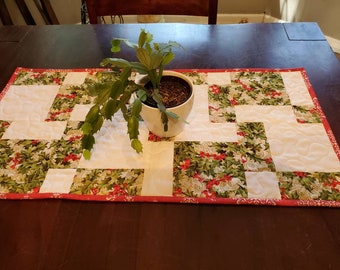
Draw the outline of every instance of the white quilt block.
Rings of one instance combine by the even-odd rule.
[[[275,173],[271,172],[245,172],[247,185],[248,198],[261,199],[281,199],[280,191],[279,189],[278,180]]]
[[[7,93],[2,99],[0,103],[0,120],[15,121],[23,120],[44,121],[48,113],[56,95],[59,89],[59,86],[51,85],[27,85],[29,86],[21,85],[19,86],[15,85],[11,85]]]
[[[301,72],[281,72],[281,74],[285,87],[285,89],[288,94],[291,101],[292,105],[303,106],[313,106],[313,102],[307,87],[306,83],[301,75]]]
[[[209,72],[207,75],[207,83],[210,85],[214,85],[214,84],[222,86],[226,85],[230,85],[231,84],[231,80],[230,73],[228,72]]]
[[[209,120],[208,101],[208,87],[205,85],[196,86],[195,84],[194,89],[194,102],[192,110],[187,120],[188,124],[184,126],[184,130],[180,134],[175,137],[175,141],[224,141],[233,142],[237,141],[236,127],[236,123],[213,123]]]
[[[235,106],[235,110],[236,116],[238,122],[255,122],[278,123],[285,122],[290,123],[296,123],[296,118],[293,111],[291,106],[279,106],[247,105],[239,105]]]
[[[63,85],[71,84],[74,85],[80,85],[84,83],[86,78],[88,74],[87,72],[68,72],[63,82]]]
[[[204,122],[209,121],[208,104],[208,86],[206,85],[194,85],[193,92],[194,90],[194,100],[192,109],[189,115],[187,120],[190,124],[194,124],[194,123],[203,121]]]
[[[73,109],[70,116],[70,121],[84,121],[88,112],[91,108],[94,105],[90,104],[85,104],[87,105],[80,104],[76,104]]]
[[[212,123],[208,121],[206,122],[200,122],[190,123],[189,125],[185,126],[184,130],[180,134],[175,137],[175,141],[201,141],[222,142],[220,141],[229,142],[237,142],[238,138],[237,137],[237,128],[235,123]]]
[[[30,140],[60,140],[62,137],[66,127],[67,123],[66,121],[45,122],[27,121],[16,121],[12,122],[3,135],[2,139],[9,139],[16,140],[14,139],[23,140],[27,139]]]
[[[47,173],[46,177],[41,187],[39,192],[42,193],[69,193],[71,186],[73,182],[73,179],[76,173],[76,169],[49,169]]]
[[[282,171],[327,172],[340,172],[340,164],[322,124],[307,124],[277,123],[279,124],[265,125],[267,138],[270,145],[271,152],[277,171]]]
[[[130,145],[130,140],[127,131],[126,122],[109,121],[105,121],[103,126],[98,133],[95,134],[96,142],[92,151],[91,159],[86,161],[83,157],[80,161],[78,168],[97,169],[97,168],[106,169],[143,169],[145,166],[145,159],[144,157],[145,153],[138,154]],[[147,141],[148,131],[141,122],[140,137],[140,141]]]
[[[143,186],[141,194],[143,196],[172,196],[173,184],[173,163],[174,151],[173,153],[174,146],[174,142],[159,142],[155,143],[151,142],[143,143],[146,163],[143,182]]]

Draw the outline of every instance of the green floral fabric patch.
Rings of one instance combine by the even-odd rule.
[[[207,74],[205,73],[200,72],[196,71],[191,71],[193,72],[185,72],[183,73],[191,79],[193,84],[195,85],[199,85],[206,84],[206,80]]]
[[[81,129],[82,122],[73,121],[69,121],[63,136],[60,140],[56,140],[52,142],[51,148],[52,150],[50,154],[50,168],[77,168],[80,159],[82,155],[81,140],[83,135]]]
[[[13,193],[28,193],[37,192],[44,180],[49,167],[50,160],[51,142],[34,140],[1,140],[0,157],[1,160],[0,165],[0,193],[5,191]]]
[[[316,172],[312,173],[304,172],[276,172],[279,179],[279,184],[282,196],[283,199],[306,200],[319,200],[340,201],[340,172],[334,173],[330,173]]]
[[[231,85],[222,86],[218,85],[209,85],[209,109],[210,121],[220,123],[227,122],[235,122],[236,117],[233,106],[240,105],[291,105],[289,97],[285,89],[282,78],[279,72],[231,72]]]
[[[73,109],[76,104],[91,104],[92,98],[86,93],[84,84],[80,86],[76,85],[68,85],[66,86],[61,86],[59,91],[54,100],[48,115],[46,121],[64,121],[69,119]]]
[[[8,121],[4,121],[0,120],[0,139],[4,133],[9,125],[10,125],[10,122]]]
[[[44,71],[39,72],[35,71],[20,71],[17,76],[13,84],[16,85],[61,85],[67,74],[67,72],[58,72],[50,71],[52,72]]]
[[[93,195],[127,196],[134,196],[141,195],[141,191],[144,173],[144,170],[140,169],[95,169],[91,170],[85,169],[78,169],[72,185],[70,193],[74,194]]]
[[[239,123],[237,132],[238,138],[238,142],[240,146],[240,159],[246,171],[275,171],[275,166],[271,156],[269,142],[268,144],[263,123],[258,122],[253,122],[251,123]]]
[[[247,197],[247,192],[245,180],[245,176],[243,166],[239,159],[239,147],[237,143],[226,143],[196,142],[175,142],[174,155],[174,181],[173,188],[174,196],[201,197],[219,197],[228,198]]]
[[[318,112],[315,107],[305,106],[299,106],[293,105],[292,107],[298,123],[321,123],[321,120]]]

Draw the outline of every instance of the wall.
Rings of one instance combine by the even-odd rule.
[[[218,12],[222,14],[238,13],[245,14],[251,14],[258,13],[256,14],[267,12],[265,13],[274,17],[279,18],[280,14],[280,7],[279,0],[232,0],[234,1],[228,0],[219,0],[218,7]]]
[[[53,7],[60,23],[65,24],[75,24],[81,22],[80,14],[81,14],[80,8],[81,6],[81,0],[50,0],[51,4]],[[118,1],[122,1],[124,0],[120,0]]]
[[[261,13],[265,12],[269,15],[290,22],[317,22],[325,35],[326,35],[330,44],[336,52],[340,53],[340,1],[338,0],[251,0],[253,1],[241,0],[234,1],[226,0],[219,0],[219,6],[218,11],[223,14],[228,13]]]
[[[289,22],[317,22],[326,35],[336,39],[340,40],[340,0],[250,0],[239,0],[235,1],[225,0],[219,0],[218,12],[221,13],[264,13],[263,12],[274,17],[282,19]]]
[[[338,0],[280,0],[281,12],[281,18],[290,22],[305,21],[313,21],[318,22],[320,27],[326,35],[334,38],[340,40],[340,1]]]

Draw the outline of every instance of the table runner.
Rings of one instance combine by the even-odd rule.
[[[39,69],[17,68],[0,97],[0,199],[23,199],[56,198],[83,200],[134,202],[168,202],[297,206],[340,206],[340,151],[304,69],[251,69],[207,70],[179,70],[193,80],[195,100],[193,108],[184,131],[176,137],[165,139],[151,135],[141,121],[141,138],[144,148],[142,155],[135,153],[130,144],[126,131],[126,125],[120,114],[111,121],[106,121],[103,127],[96,135],[96,143],[90,160],[84,160],[81,154],[81,126],[93,100],[85,93],[86,84],[101,80],[104,76],[101,69]]]

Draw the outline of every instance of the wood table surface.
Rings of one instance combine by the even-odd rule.
[[[162,203],[109,203],[50,199],[46,200],[0,200],[0,269],[223,269],[340,269],[340,208],[209,205]],[[204,69],[227,68],[305,68],[322,107],[332,128],[338,143],[340,142],[340,64],[316,23],[286,24],[196,25],[182,24],[109,25],[12,26],[0,27],[0,89],[5,86],[16,67],[41,68],[97,68],[101,59],[110,56],[110,40],[115,37],[131,38],[135,41],[141,28],[151,31],[156,41],[176,40],[184,46],[185,50],[176,51],[176,58],[167,68],[196,68]],[[133,52],[128,50],[118,55],[133,60]]]

